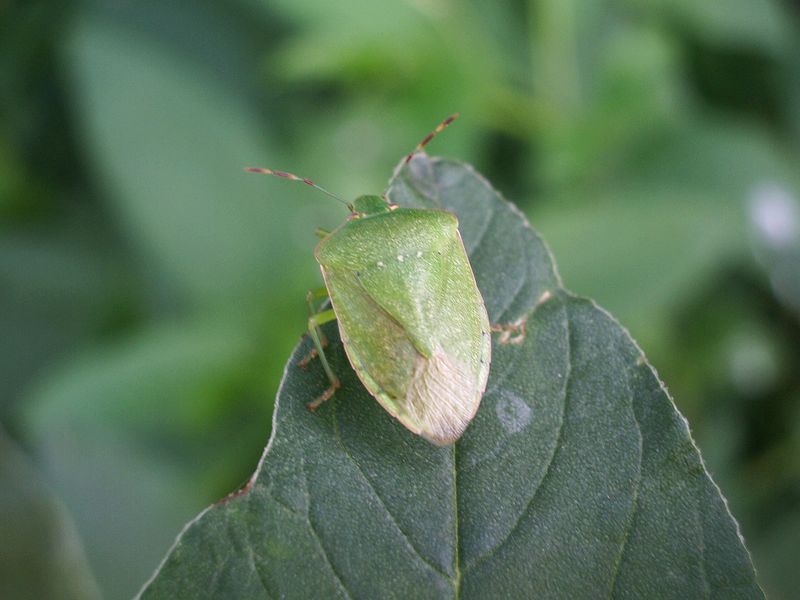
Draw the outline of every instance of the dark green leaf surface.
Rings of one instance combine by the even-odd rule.
[[[326,332],[331,338],[330,355],[344,387],[313,416],[303,407],[326,387],[325,377],[317,363],[304,372],[295,364],[311,348],[305,340],[290,360],[278,399],[273,435],[254,480],[246,491],[205,511],[187,527],[142,595],[146,598],[447,598],[762,597],[736,524],[702,463],[686,424],[636,345],[616,321],[590,301],[571,296],[562,289],[548,250],[523,217],[467,165],[419,156],[399,171],[389,192],[393,200],[403,205],[446,207],[458,215],[462,232],[492,323],[510,323],[527,317],[527,333],[520,344],[494,344],[492,372],[478,415],[462,439],[452,448],[436,448],[393,421],[361,387],[346,360],[333,325]]]

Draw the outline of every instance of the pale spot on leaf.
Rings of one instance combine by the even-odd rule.
[[[498,419],[505,430],[509,433],[515,433],[523,429],[528,426],[531,420],[531,408],[520,397],[513,393],[508,391],[503,391],[501,396],[496,405],[495,409]]]

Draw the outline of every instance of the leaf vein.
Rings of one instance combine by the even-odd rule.
[[[520,277],[518,280],[518,284],[516,288],[510,298],[505,304],[502,309],[499,313],[497,321],[499,323],[503,323],[506,313],[514,304],[525,287],[526,285],[527,277]],[[528,258],[527,255],[527,248],[526,251],[526,258]]]
[[[315,540],[323,558],[333,576],[335,581],[346,597],[352,600],[353,596],[349,592],[343,581],[342,577],[338,573],[329,557],[327,550],[315,526],[311,517],[310,504],[310,495],[308,491],[308,481],[305,469],[305,461],[301,455],[305,485],[304,491],[307,499],[306,504],[309,511],[306,519],[310,530]]]
[[[452,457],[453,494],[454,528],[454,576],[452,580],[454,587],[454,599],[460,598],[460,587],[462,578],[462,574],[460,566],[460,526],[458,500],[458,473],[457,444],[453,444]]]
[[[427,169],[424,178],[431,180],[435,183],[431,186],[435,191],[435,195],[430,195],[424,192],[426,191],[414,181],[414,175],[410,169],[405,169],[401,172],[401,176],[405,182],[409,190],[424,201],[431,202],[441,209],[442,206],[438,187],[433,176],[432,161],[428,160]]]
[[[699,568],[703,586],[704,595],[707,599],[711,597],[711,587],[707,575],[705,567],[706,558],[705,555],[705,537],[700,512],[702,503],[698,500],[695,506],[695,514],[698,521],[699,543],[700,555]]]
[[[634,405],[635,400],[629,377],[627,382],[628,394],[632,416],[636,427],[638,446],[638,463],[636,483],[633,492],[632,504],[623,534],[617,559],[615,562],[610,582],[609,598],[613,598],[615,593],[620,570],[627,548],[627,544],[637,518],[639,506],[639,491],[641,486],[642,474],[643,437],[640,423],[636,415],[636,411]]]
[[[265,594],[267,599],[275,597],[268,587],[266,575],[263,573],[261,568],[257,562],[253,549],[253,545],[250,541],[250,532],[248,529],[248,544],[247,549],[248,557],[251,567]]]
[[[572,352],[573,346],[571,336],[571,326],[568,312],[565,305],[565,317],[564,321],[565,331],[568,346],[564,390],[562,401],[562,413],[554,447],[544,473],[531,497],[514,524],[504,538],[491,549],[477,558],[465,567],[464,574],[492,558],[504,546],[519,527],[524,517],[528,513],[550,474],[557,455],[561,447],[565,425],[568,399],[572,368]]]
[[[490,213],[489,218],[484,220],[484,226],[478,234],[477,238],[471,245],[468,251],[468,255],[472,261],[472,255],[477,249],[481,247],[485,236],[492,226],[497,216],[498,212],[497,210],[491,210]]]
[[[403,539],[409,550],[425,565],[436,574],[446,579],[451,579],[449,577],[426,559],[413,544],[408,536],[398,523],[380,495],[364,473],[361,467],[348,450],[343,441],[339,427],[335,403],[332,412],[333,426],[337,441],[345,455],[354,466],[365,483]]]
[[[502,389],[505,382],[518,368],[520,353],[514,353],[505,364],[505,369],[499,373],[492,373],[490,381],[483,398],[485,400],[492,397],[496,390]],[[480,455],[472,461],[461,467],[462,472],[467,472],[485,463],[495,459],[506,450],[511,443],[512,438],[509,436],[504,438],[492,449]],[[532,319],[536,312],[545,303],[537,303],[526,317],[528,320]]]

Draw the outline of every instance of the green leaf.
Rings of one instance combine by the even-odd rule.
[[[764,204],[758,202],[759,190],[782,189],[789,201],[777,203],[791,205],[798,186],[792,155],[778,150],[760,130],[735,124],[699,123],[672,130],[613,177],[610,186],[597,185],[532,206],[528,212],[559,258],[559,270],[570,289],[598,300],[624,322],[653,359],[653,355],[669,356],[680,350],[669,346],[668,318],[695,298],[698,290],[731,265],[749,262],[751,254],[748,232],[748,214]],[[794,207],[789,205],[781,226],[791,231],[795,226]],[[791,275],[786,268],[784,277],[791,293]],[[780,262],[791,264],[791,254]]]
[[[800,203],[792,190],[775,180],[761,185],[754,189],[749,200],[749,215],[750,227],[758,258],[768,271],[773,290],[779,299],[796,311],[800,313]]]
[[[82,600],[99,598],[99,594],[88,568],[78,539],[72,524],[63,508],[41,482],[38,475],[22,453],[0,428],[0,597],[18,600]]]
[[[246,324],[228,319],[188,319],[184,322],[153,326],[65,362],[41,379],[26,399],[26,428],[44,466],[45,476],[70,510],[87,548],[87,556],[105,597],[130,598],[157,564],[175,529],[209,502],[248,475],[236,469],[256,454],[241,444],[249,440],[251,447],[262,438],[271,405],[261,389],[248,390],[259,406],[245,405],[236,392],[249,383],[249,368],[270,366],[256,354],[257,340],[252,322]]]
[[[2,286],[0,297],[0,327],[4,343],[0,345],[0,412],[4,416],[13,414],[25,384],[49,361],[75,343],[82,340],[128,308],[120,299],[131,273],[104,235],[98,235],[96,222],[79,215],[67,214],[56,226],[7,228],[0,237],[0,279]],[[89,240],[82,232],[92,232]]]
[[[401,427],[364,391],[349,366],[333,326],[328,328],[332,364],[342,378],[342,389],[313,416],[303,406],[326,387],[324,375],[318,363],[305,372],[296,363],[310,348],[307,339],[295,350],[279,393],[272,437],[253,481],[241,492],[206,510],[185,529],[152,581],[142,591],[143,598],[208,598],[215,597],[472,598],[717,597],[762,598],[736,524],[706,471],[686,425],[640,350],[616,321],[591,301],[572,296],[561,287],[548,251],[514,206],[504,201],[469,165],[421,156],[399,170],[389,193],[401,205],[442,206],[455,213],[492,321],[501,324],[527,317],[527,334],[520,344],[495,344],[489,385],[476,419],[456,446],[438,449]]]
[[[785,8],[780,3],[773,0],[727,0],[723,2],[697,2],[693,0],[660,0],[654,1],[628,0],[633,5],[640,5],[647,10],[661,13],[667,22],[676,21],[696,36],[717,44],[738,47],[750,47],[778,54],[791,37],[791,32]]]
[[[232,297],[241,303],[256,297],[262,310],[265,291],[290,286],[300,294],[305,290],[298,286],[299,274],[313,275],[313,269],[294,258],[298,253],[296,229],[305,225],[304,211],[293,199],[306,191],[279,186],[264,199],[265,179],[242,172],[246,166],[268,162],[260,133],[265,127],[245,97],[213,73],[141,32],[133,25],[106,18],[82,16],[77,22],[66,43],[66,55],[76,92],[75,104],[93,165],[108,193],[109,206],[149,267],[181,295],[200,305],[228,306]],[[318,212],[333,211],[334,207],[320,207]]]

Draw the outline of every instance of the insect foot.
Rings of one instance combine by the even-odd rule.
[[[491,326],[491,332],[500,333],[498,340],[498,344],[504,344],[520,345],[524,340],[526,335],[527,315],[509,324],[496,324]]]
[[[315,412],[318,407],[323,403],[330,399],[340,387],[341,384],[337,377],[332,383],[330,387],[323,392],[323,394],[313,401],[307,404],[306,407],[311,413]]]
[[[318,353],[316,349],[311,349],[307,355],[302,359],[298,363],[298,367],[305,369],[307,368],[310,362],[318,356]]]
[[[298,361],[298,367],[305,369],[307,368],[311,361],[318,357],[319,354],[316,348],[312,348],[305,357]],[[328,347],[328,339],[324,336],[320,336],[320,342],[323,349]]]

